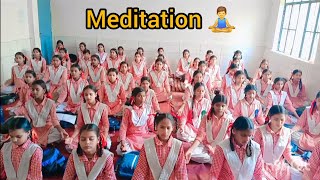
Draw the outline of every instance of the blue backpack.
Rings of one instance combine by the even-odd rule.
[[[116,164],[116,168],[117,176],[121,178],[127,179],[131,179],[133,175],[135,169],[137,165],[139,158],[139,154],[141,154],[137,151],[133,151],[125,154],[120,158],[119,158]]]
[[[109,121],[109,131],[113,131],[121,129],[120,128],[120,124],[119,120],[113,117],[108,117]]]
[[[48,177],[54,175],[58,175],[56,174],[62,175],[64,172],[66,168],[67,160],[61,153],[58,149],[54,148],[49,148],[43,151],[42,170],[44,177]]]

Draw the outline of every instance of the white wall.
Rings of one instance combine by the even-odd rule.
[[[30,57],[31,53],[33,47],[40,47],[40,42],[39,35],[37,5],[37,0],[1,0],[1,85],[7,79],[11,77],[11,68],[14,64],[14,54],[19,51],[23,52]]]
[[[177,60],[181,57],[183,49],[188,48],[191,52],[192,57],[198,56],[203,59],[206,51],[211,48],[219,59],[224,72],[228,62],[232,57],[234,51],[238,49],[242,50],[244,54],[244,59],[250,72],[254,71],[262,57],[265,50],[265,35],[271,4],[269,0],[243,0],[239,1],[223,0],[208,1],[204,0],[173,0],[155,0],[151,1],[147,0],[134,1],[128,0],[117,0],[119,1],[106,0],[95,3],[89,0],[80,0],[75,3],[73,1],[55,0],[50,3],[52,3],[52,18],[54,41],[60,39],[64,41],[65,45],[70,52],[74,53],[78,47],[78,44],[82,41],[86,42],[89,50],[96,52],[96,45],[101,42],[105,44],[108,52],[110,48],[122,45],[131,57],[138,46],[142,46],[149,61],[154,59],[157,47],[164,47],[166,52],[175,70]],[[201,30],[132,30],[124,30],[120,29],[116,30],[105,29],[93,30],[87,30],[85,24],[85,12],[86,8],[93,8],[96,14],[100,8],[106,8],[108,13],[115,12],[119,14],[125,12],[127,7],[138,7],[145,10],[149,13],[153,12],[158,13],[163,9],[166,10],[170,7],[175,7],[177,13],[181,12],[188,13],[198,12],[202,15],[203,21],[203,29]],[[216,8],[221,5],[227,7],[227,18],[231,25],[235,26],[236,30],[230,34],[222,33],[212,33],[208,28],[217,19]]]
[[[264,55],[265,58],[269,60],[271,65],[271,69],[274,77],[280,76],[284,77],[289,78],[291,73],[294,69],[298,69],[302,70],[303,74],[303,83],[305,83],[308,95],[312,99],[314,99],[316,94],[320,89],[320,70],[319,72],[320,66],[320,39],[318,43],[318,47],[315,60],[314,62],[308,62],[290,57],[277,52],[273,51],[273,42],[275,34],[279,34],[274,32],[277,31],[277,24],[276,24],[278,17],[278,10],[280,6],[280,0],[269,0],[272,2],[272,6],[268,26],[268,30],[266,36],[266,49]],[[282,11],[279,15],[281,16]]]

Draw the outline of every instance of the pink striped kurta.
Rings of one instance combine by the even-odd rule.
[[[73,79],[68,80],[64,87],[62,92],[60,96],[63,96],[63,100],[67,98],[67,104],[64,110],[67,111],[74,113],[76,113],[78,110],[80,106],[81,102],[83,102],[83,96],[81,95],[83,91],[83,88],[88,85],[88,81],[81,78],[80,78],[76,81]],[[79,102],[75,102],[72,100],[72,96],[76,96],[75,97],[79,96]],[[71,95],[72,92],[75,94]],[[71,88],[73,88],[73,89],[71,92]]]
[[[44,76],[47,70],[47,65],[46,61],[42,56],[40,60],[36,59],[34,59],[27,61],[27,66],[28,64],[35,73],[36,73],[37,77],[37,79],[42,79]]]
[[[228,101],[227,100],[228,108],[229,109],[232,114],[233,112],[235,107],[238,102],[239,101],[243,99],[245,97],[244,90],[245,87],[241,85],[240,88],[236,89],[234,84],[231,85],[231,86],[227,88],[225,96],[227,97]]]
[[[132,90],[135,86],[135,83],[133,79],[133,75],[132,74],[128,72],[124,74],[121,72],[119,72],[118,77],[119,80],[124,86],[125,93],[127,98],[130,98],[132,91]]]
[[[291,82],[293,81],[289,81],[284,85],[284,89],[283,90],[287,92],[290,99],[294,108],[297,108],[305,106],[305,102],[308,101],[305,85],[303,84],[302,83],[302,88],[303,89],[299,90],[299,84],[295,84]],[[291,86],[290,88],[288,87]],[[292,90],[291,88],[292,86]]]
[[[190,67],[192,63],[192,59],[189,57],[188,59],[182,58],[179,59],[178,63],[178,67],[176,73],[179,77],[180,76],[188,72],[188,70]]]
[[[12,67],[12,71],[11,78],[13,82],[15,87],[14,88],[14,92],[17,92],[21,87],[25,86],[24,77],[26,71],[31,69],[28,65],[18,66],[20,65],[16,65]]]
[[[58,118],[56,114],[56,109],[55,105],[52,105],[49,111],[49,115],[46,117],[46,121],[44,126],[40,127],[35,127],[32,122],[37,120],[32,119],[30,114],[29,113],[27,106],[26,105],[21,108],[15,111],[15,114],[20,115],[22,115],[28,118],[32,125],[33,130],[36,132],[38,140],[37,143],[42,145],[45,146],[46,146],[48,142],[48,138],[51,131],[54,127],[59,126],[60,126]],[[27,103],[30,101],[31,101],[37,112],[38,113],[40,113],[45,107],[47,103],[50,103],[47,101],[52,101],[52,100],[45,97],[41,103],[39,104],[33,99],[29,100]]]
[[[117,81],[113,83],[110,83],[109,81],[102,85],[98,93],[101,100],[101,102],[105,103],[109,108],[109,115],[115,115],[122,112],[123,110],[123,106],[126,101],[126,96],[123,85],[121,82]]]
[[[42,162],[43,154],[42,150],[43,149],[37,148],[33,154],[30,160],[30,164],[28,172],[27,179],[25,180],[42,180],[42,171],[41,166],[42,168]],[[20,146],[14,145],[16,144],[12,144],[11,159],[14,170],[17,172],[21,164],[23,155],[24,153],[33,143],[32,143],[29,138],[25,143]],[[5,179],[7,178],[2,176],[6,173],[2,171],[5,171],[4,162],[4,154],[1,150],[0,163],[0,179]]]
[[[170,90],[169,79],[168,75],[165,71],[161,70],[160,72],[155,71],[151,71],[149,74],[149,75],[151,82],[151,87],[154,91],[156,93],[157,99],[160,103],[161,102],[168,100],[169,96],[168,98],[170,92],[167,92],[167,90]]]
[[[147,161],[146,152],[145,148],[142,148],[139,159],[137,167],[134,172],[134,174],[132,178],[132,180],[142,180],[140,179],[149,180],[154,180],[154,177],[153,177],[151,168]],[[183,147],[181,146],[180,148],[178,157],[172,172],[168,180],[184,180],[188,179],[188,177],[186,165],[186,160],[185,160]],[[154,139],[156,150],[156,156],[158,156],[160,166],[163,168],[168,158],[170,157],[169,154],[172,147],[173,142],[173,137],[171,136],[167,143],[162,143],[164,142],[160,141],[158,137],[155,137]]]
[[[140,85],[141,78],[144,76],[147,76],[147,72],[146,63],[145,61],[141,61],[140,63],[136,63],[135,60],[133,63],[132,61],[132,66],[130,68],[130,72],[133,76],[133,78],[136,83],[136,85]]]
[[[320,143],[318,140],[318,143],[313,150],[312,154],[309,160],[309,164],[308,164],[307,168],[304,169],[303,175],[303,179],[306,180],[319,180],[320,178]]]
[[[316,135],[318,133],[320,133],[319,126],[320,128],[320,111],[316,109],[315,110],[313,113],[313,115],[311,115],[310,110],[309,108],[306,108],[300,117],[296,124],[298,126],[302,128],[303,133],[301,137],[299,139],[299,147],[300,147],[305,150],[309,150],[312,151],[312,150],[319,141],[320,143],[320,134]],[[310,116],[310,121],[314,121],[315,124],[313,125],[316,127],[312,127],[310,130],[308,119]],[[309,130],[314,131],[312,134]]]
[[[294,160],[291,155],[291,137],[290,135],[287,142],[285,142],[286,146],[284,151],[278,162],[274,163],[275,164],[267,163],[264,164],[264,168],[266,172],[264,173],[267,179],[272,179],[272,177],[276,179],[283,179],[283,180],[287,179],[291,179],[290,167],[289,165],[285,163],[285,160],[289,162],[289,164],[292,164]],[[266,127],[267,133],[271,134],[273,141],[273,148],[275,149],[278,143],[280,136],[284,136],[284,127],[278,132],[277,133],[272,131],[269,125],[266,125]],[[260,145],[262,156],[264,157],[265,146],[263,145],[265,144],[264,139],[262,136],[264,136],[262,133],[260,127],[256,132],[254,136],[254,140]],[[274,153],[278,151],[273,150]]]
[[[254,123],[256,128],[264,124],[265,123],[265,119],[263,113],[261,104],[258,100],[254,99],[254,100],[250,105],[244,98],[244,99],[243,99],[239,101],[238,102],[234,108],[233,115],[234,119],[239,118],[237,117],[242,116],[249,117]],[[259,111],[258,112],[256,116],[255,111]]]
[[[107,70],[111,68],[114,68],[118,70],[119,67],[121,62],[122,62],[120,58],[117,57],[115,58],[108,57],[104,63],[103,64],[103,65],[105,68]]]
[[[94,86],[98,89],[100,89],[101,85],[105,82],[106,82],[106,75],[105,68],[103,66],[99,65],[97,67],[93,67],[92,65],[90,66],[88,66],[88,68],[84,75],[85,79],[88,79],[89,83],[89,84]],[[96,77],[100,77],[96,79],[98,80],[94,80],[94,77],[91,77],[89,70],[89,68],[91,68],[93,72],[93,73]]]
[[[224,115],[220,118],[217,117],[213,114],[211,117],[211,119],[208,119],[210,115],[204,116],[200,124],[200,126],[197,133],[196,139],[204,145],[208,151],[210,155],[210,156],[214,157],[213,156],[216,146],[212,146],[212,144],[208,138],[208,135],[206,134],[212,133],[212,139],[216,141],[218,136],[218,135],[223,127],[225,121],[228,121],[228,116],[225,112]],[[221,140],[223,140],[229,137],[228,132],[228,128],[230,124],[228,122],[228,125],[225,130],[225,134]],[[208,121],[212,121],[212,128],[208,133],[207,125]],[[215,142],[215,144],[218,144],[219,142]]]
[[[60,94],[64,85],[66,84],[67,78],[68,77],[67,73],[67,69],[62,66],[57,67],[51,66],[52,67],[48,67],[44,78],[46,83],[49,79],[50,81],[50,88],[49,93],[53,95],[57,93],[58,94]],[[51,69],[53,69],[54,75],[55,76],[59,74],[57,74],[60,69],[60,68],[64,68],[62,73],[60,77],[58,77],[59,79],[58,83],[53,82],[53,81],[50,79],[55,77],[51,77],[50,70]],[[64,102],[64,100],[62,96],[58,96],[57,102],[60,103]]]
[[[145,139],[155,136],[156,135],[148,131],[150,130],[153,131],[154,129],[154,118],[151,114],[148,118],[145,124],[141,126],[135,126],[132,120],[133,115],[132,114],[132,110],[137,114],[137,116],[141,117],[146,106],[142,104],[142,107],[138,107],[135,105],[133,105],[131,110],[130,108],[126,108],[124,109],[124,113],[121,124],[120,131],[120,140],[123,141],[127,141],[130,145],[133,150],[141,150],[142,147]],[[151,113],[153,113],[152,111],[151,109]]]

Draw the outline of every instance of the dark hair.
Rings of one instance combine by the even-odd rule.
[[[163,54],[159,54],[157,57],[157,58],[161,58],[164,59],[164,55]]]
[[[128,66],[130,65],[125,61],[123,61],[120,63],[120,67],[125,64]]]
[[[292,76],[298,73],[301,73],[302,76],[302,71],[298,69],[295,69],[292,73],[291,78],[290,76],[290,80],[292,80]],[[299,88],[300,92],[298,93],[301,93],[302,87],[302,79],[300,78],[299,84]]]
[[[233,142],[233,132],[232,134],[233,129],[240,131],[249,130],[254,130],[254,125],[251,119],[247,117],[241,116],[240,115],[234,122],[231,129],[230,138],[230,147],[233,152],[235,150]],[[250,138],[248,145],[247,143],[246,151],[246,155],[249,157],[253,156],[252,155],[252,151],[251,147],[252,143]]]
[[[70,69],[73,68],[77,68],[80,72],[82,70],[79,64],[75,63],[77,64],[72,64],[70,68]]]
[[[41,86],[45,91],[45,94],[48,93],[47,87],[45,82],[42,80],[35,80],[32,84],[32,86],[37,85]]]
[[[253,90],[257,92],[257,89],[255,85],[249,84],[245,87],[244,91],[245,95],[248,91]]]
[[[203,64],[207,65],[206,64],[206,61],[201,61],[198,63],[198,67],[199,66]]]
[[[161,62],[163,65],[164,63],[162,58],[158,58],[155,60],[155,64],[159,62]]]
[[[7,134],[11,131],[18,129],[22,129],[26,132],[27,132],[31,131],[32,127],[32,126],[28,119],[24,117],[20,116],[12,116],[1,125],[1,134]]]
[[[97,88],[93,85],[86,85],[88,86],[84,87],[83,92],[82,90],[83,93],[87,90],[89,89],[96,93],[98,92]],[[99,97],[97,93],[96,100],[99,101]],[[85,103],[86,103],[85,98],[83,98],[84,102]]]
[[[117,76],[118,74],[118,73],[117,69],[113,68],[109,68],[107,72],[107,76],[110,72],[115,72]]]
[[[213,53],[213,51],[211,50],[207,50],[206,54]]]
[[[264,59],[260,62],[259,68],[261,68],[261,65],[264,63],[268,63],[268,60]],[[269,64],[267,68],[268,70],[269,68]]]
[[[21,52],[17,52],[16,54],[15,52],[15,56],[22,56],[24,60],[24,64],[26,64],[26,59],[25,55]]]
[[[135,52],[135,56],[139,54],[141,56],[138,52]]]
[[[193,90],[194,94],[193,92],[193,98],[191,104],[191,111],[193,109],[195,97],[195,93],[196,89],[198,89],[200,87],[204,87],[205,89],[205,85],[201,82],[196,82],[198,83],[195,83]]]
[[[274,79],[274,86],[277,82],[282,81],[285,85],[286,81],[285,79],[281,77],[278,77]],[[281,90],[283,90],[284,87],[283,86]]]
[[[203,74],[200,70],[196,70],[195,72],[194,70],[193,77],[191,83],[192,85],[194,81],[194,77],[198,74],[202,74],[203,76]]]
[[[58,45],[59,44],[65,45],[64,44],[62,40],[58,40],[56,43],[56,49]]]
[[[111,48],[110,50],[110,55],[112,50],[113,51],[118,55],[118,52],[116,48]]]
[[[151,81],[149,77],[145,76],[144,75],[141,79],[140,83],[142,83],[144,81],[148,81],[150,84]]]
[[[202,74],[203,76],[203,74],[200,70],[196,70],[195,72],[194,70],[193,77],[193,78],[198,74]]]
[[[234,52],[233,59],[235,58],[237,54],[240,54],[241,55],[240,59],[242,59],[242,52],[239,50],[237,50]]]
[[[167,119],[169,119],[172,124],[172,125],[175,129],[176,131],[177,129],[177,122],[176,124],[177,120],[169,113],[156,113],[154,121],[154,128],[156,131],[156,127],[162,120]]]
[[[209,60],[210,58],[210,60],[218,57],[214,55],[213,55],[211,56],[210,56]]]
[[[320,91],[318,91],[318,94],[317,92],[316,97],[314,101],[312,102],[310,110],[311,115],[313,115],[314,112],[318,105],[317,106],[316,99],[320,98]]]
[[[32,52],[34,53],[34,51],[38,51],[40,54],[40,58],[41,60],[42,53],[40,49],[41,48],[33,48]],[[32,55],[33,60],[35,58],[33,54]]]
[[[91,55],[91,58],[96,58],[100,63],[100,59],[99,55],[95,54]]]
[[[144,49],[141,47],[139,47],[138,46],[137,51],[139,50],[143,50],[141,51],[144,52]]]
[[[263,75],[263,74],[267,73],[268,71],[271,75],[272,71],[268,69],[264,69],[262,72],[262,74],[260,78],[261,80]],[[270,78],[270,80],[271,80],[271,79]]]
[[[132,106],[133,105],[131,101],[131,99],[136,97],[139,93],[144,92],[146,91],[141,87],[136,87],[132,90],[131,97],[129,100],[129,101],[126,102],[125,105],[130,106]]]
[[[231,69],[237,69],[239,66],[237,64],[231,63],[227,70],[226,74],[228,74]]]
[[[270,109],[268,115],[268,117],[272,117],[273,115],[280,114],[287,114],[287,112],[285,108],[283,106],[279,105],[273,105]]]
[[[64,51],[62,52],[67,53],[67,49],[66,48],[63,48],[59,49],[59,51]]]
[[[123,46],[118,46],[117,50],[118,49],[119,52],[119,49],[124,49]]]
[[[62,59],[60,55],[56,54],[57,55],[54,55],[53,54],[52,59],[57,58],[60,60],[60,65],[62,65]]]
[[[165,51],[164,50],[164,48],[163,47],[159,47],[157,51],[158,52],[161,50]]]
[[[183,52],[183,56],[187,51],[190,55],[190,51],[188,49],[184,49]]]
[[[100,43],[97,45],[97,47],[102,46],[104,48],[104,52],[105,52],[105,48],[104,44]]]
[[[235,78],[239,76],[240,75],[245,75],[245,74],[242,70],[238,70],[238,72],[237,70],[234,76]]]
[[[79,44],[79,48],[82,44],[85,48],[84,51],[86,48],[86,44],[84,42],[80,42]]]
[[[95,132],[95,133],[97,136],[97,138],[100,138],[98,147],[97,148],[97,153],[98,157],[101,157],[103,153],[103,149],[101,140],[100,135],[100,131],[98,126],[94,124],[86,124],[81,127],[79,135],[80,133],[80,136],[82,132],[85,131],[91,131]],[[80,156],[84,155],[83,154],[83,151],[80,145],[80,141],[78,144],[77,150],[77,154]]]
[[[77,55],[73,54],[69,54],[69,58],[71,62],[71,63],[75,63],[79,60],[78,59]]]
[[[64,44],[62,40],[58,40],[56,43],[56,44],[60,44],[59,43],[63,45]]]
[[[27,74],[31,74],[35,79],[36,77],[36,73],[32,70],[28,70],[24,73]]]
[[[217,15],[219,12],[223,12],[223,10],[226,14],[227,12],[227,11],[226,7],[222,6],[219,6],[217,9]]]
[[[83,51],[83,54],[87,54],[86,53],[90,54],[90,50],[86,49]]]
[[[216,92],[215,90],[215,96],[212,101],[211,105],[210,114],[209,112],[210,118],[214,113],[215,115],[214,104],[222,102],[222,103],[227,104],[227,97],[219,93],[221,92],[217,90]]]

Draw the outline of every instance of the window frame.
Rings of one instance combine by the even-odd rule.
[[[277,40],[276,51],[282,53],[286,54],[284,55],[292,56],[296,58],[302,59],[309,62],[314,60],[315,59],[311,59],[311,57],[313,50],[313,46],[315,45],[315,49],[314,49],[316,52],[318,44],[314,44],[319,42],[315,42],[315,38],[318,33],[320,37],[320,29],[318,32],[317,29],[319,25],[320,27],[320,0],[314,0],[304,1],[300,0],[299,2],[287,2],[287,0],[284,1],[282,16],[281,19],[280,30],[279,35]],[[300,18],[300,9],[302,4],[308,4],[307,16],[306,17],[301,43],[299,47],[299,54],[298,56],[294,56],[292,55],[292,51],[294,46],[296,35],[298,23],[298,21],[295,28],[294,29],[290,28],[290,24],[292,15],[292,12],[294,5],[299,5],[299,10],[297,22]],[[308,24],[311,7],[312,3],[318,3],[318,12],[316,18],[315,26],[313,30],[314,31],[307,31],[307,26]],[[312,33],[312,41],[310,47],[310,49],[307,56],[307,60],[301,57],[305,39],[306,33]],[[288,35],[290,30],[294,31],[294,38],[290,53],[285,52],[286,50],[288,39]],[[286,11],[288,6],[291,6],[291,9],[288,23],[288,27],[284,27],[284,23],[286,19]],[[281,39],[282,41],[284,37],[285,39],[283,51],[280,50],[281,43]],[[287,32],[283,38],[283,32],[285,29]]]

